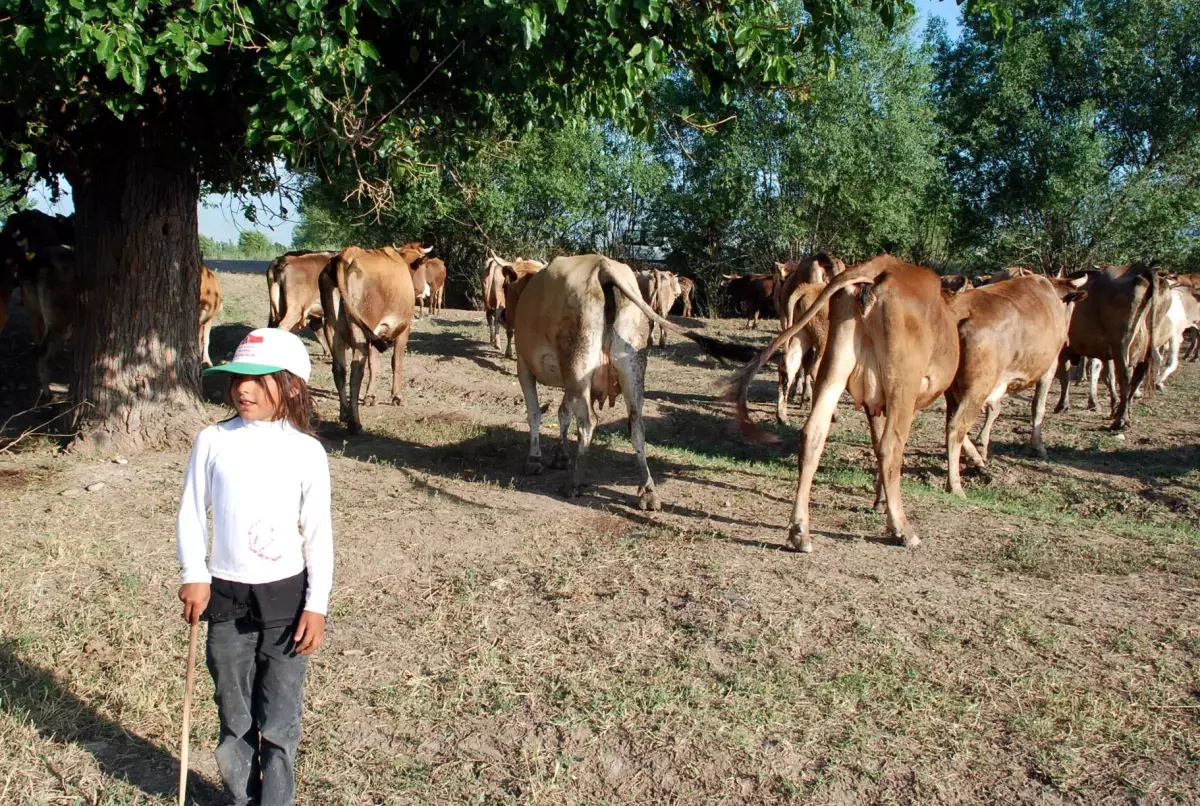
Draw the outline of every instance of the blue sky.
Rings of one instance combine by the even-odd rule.
[[[296,220],[295,204],[287,203],[278,196],[253,199],[258,210],[258,223],[252,224],[242,216],[243,201],[227,195],[208,195],[202,201],[199,208],[199,228],[201,233],[216,240],[237,242],[240,231],[258,229],[274,241],[290,247]],[[947,21],[950,37],[957,37],[960,29],[960,11],[955,0],[914,0],[919,19],[916,31],[922,31],[927,21],[933,16],[940,16]],[[51,212],[69,214],[73,209],[69,188],[64,183],[63,194],[57,204],[51,204],[49,191],[43,186],[36,187],[31,194],[38,208]],[[284,219],[278,213],[285,206],[291,215]]]

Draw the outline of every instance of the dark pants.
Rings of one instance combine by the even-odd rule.
[[[247,806],[252,803],[264,806],[291,806],[295,798],[294,765],[299,741],[303,686],[308,658],[294,653],[293,626],[261,628],[244,618],[209,624],[207,644],[207,666],[213,678],[220,723],[220,740],[215,753],[219,770],[235,806]]]

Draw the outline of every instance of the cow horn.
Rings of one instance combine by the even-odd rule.
[[[433,251],[434,247],[435,246],[432,246],[425,248],[422,250],[423,254],[428,254]]]

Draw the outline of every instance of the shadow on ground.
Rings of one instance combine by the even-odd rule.
[[[174,753],[140,736],[102,714],[77,696],[50,670],[27,662],[18,655],[16,642],[0,639],[0,708],[10,714],[15,722],[31,725],[43,739],[60,744],[76,744],[93,756],[99,767],[106,775],[122,780],[139,789],[147,796],[174,799],[178,790],[179,763]],[[189,776],[189,790],[191,802],[216,805],[222,802],[221,789],[193,771]]]

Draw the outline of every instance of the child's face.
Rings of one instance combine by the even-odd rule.
[[[256,376],[235,375],[230,382],[230,398],[242,419],[248,421],[275,420],[280,394],[278,383],[272,375]]]

